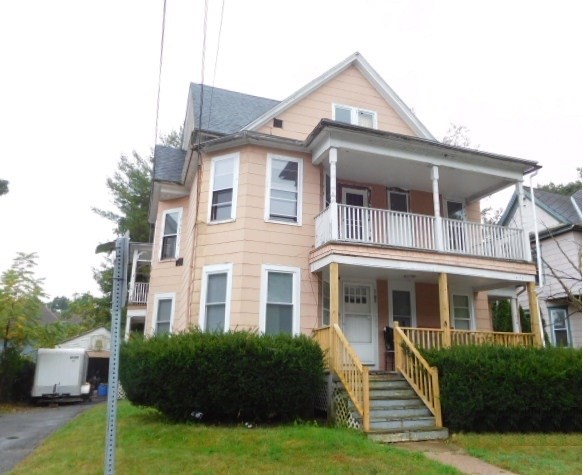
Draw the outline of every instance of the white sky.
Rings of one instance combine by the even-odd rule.
[[[538,1],[322,0],[225,0],[225,11],[214,86],[281,100],[354,52],[359,51],[440,140],[452,122],[469,127],[472,142],[482,150],[538,161],[543,167],[534,184],[573,181],[583,148],[582,2],[572,0]],[[114,172],[119,156],[135,150],[146,156],[153,145],[161,21],[163,0],[102,0],[98,2],[54,0],[3,2],[0,11],[0,178],[10,180],[10,194],[0,197],[0,272],[7,268],[18,251],[39,253],[38,275],[45,278],[45,289],[51,297],[98,290],[91,273],[100,260],[93,252],[98,243],[113,239],[113,225],[91,212],[91,207],[111,208],[104,180]],[[203,0],[168,0],[159,130],[165,134],[183,123],[189,82],[201,80]],[[205,83],[213,85],[221,0],[209,0]]]

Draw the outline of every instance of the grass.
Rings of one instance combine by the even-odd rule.
[[[154,473],[158,475],[179,473],[202,474],[290,474],[294,473],[327,474],[432,474],[439,475],[460,474],[457,470],[429,460],[423,455],[373,443],[357,432],[343,429],[336,429],[305,424],[247,429],[243,426],[225,427],[170,423],[154,410],[135,407],[124,401],[118,411],[116,470],[118,474],[133,474]],[[105,430],[105,406],[101,405],[85,412],[54,434],[29,457],[15,468],[12,474],[28,474],[82,473],[87,475],[103,473],[103,461]]]
[[[471,455],[497,466],[522,475],[569,475],[582,473],[582,438],[581,434],[455,434],[452,441],[462,447]]]

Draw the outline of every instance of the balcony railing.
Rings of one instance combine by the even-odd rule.
[[[442,252],[457,253],[474,256],[516,260],[526,260],[524,248],[524,235],[522,230],[514,228],[449,219],[417,214],[339,204],[333,204],[315,218],[316,238],[316,247],[331,241],[393,246]]]
[[[128,304],[147,304],[147,298],[149,287],[149,283],[135,282],[130,289],[128,297]]]

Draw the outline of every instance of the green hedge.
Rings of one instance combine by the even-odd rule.
[[[35,363],[27,357],[23,356],[15,349],[9,347],[5,354],[1,354],[2,364],[0,364],[0,385],[2,389],[0,393],[0,402],[18,402],[29,401],[34,379]]]
[[[425,351],[425,355],[430,364],[438,367],[442,407],[445,425],[453,431],[494,432],[581,432],[582,389],[582,350],[563,348],[507,348],[499,346],[461,346],[448,349]]]
[[[195,331],[172,335],[162,335],[147,339],[133,339],[122,345],[120,356],[120,380],[129,400],[134,404],[154,407],[172,419],[180,421],[192,420],[199,412],[203,420],[227,422],[245,421],[288,420],[304,416],[312,410],[315,396],[322,383],[323,373],[323,354],[317,343],[307,337],[265,336],[247,332],[206,333]]]

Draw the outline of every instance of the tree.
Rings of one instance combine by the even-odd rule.
[[[9,182],[6,180],[0,179],[0,196],[5,194],[8,193],[9,189],[8,184],[9,186]]]
[[[458,125],[450,122],[450,126],[446,134],[442,140],[444,144],[456,146],[461,147],[469,148],[471,144],[469,133],[470,132],[469,128],[463,125]],[[478,148],[477,146],[472,148]]]
[[[70,299],[64,296],[58,296],[53,298],[51,302],[47,304],[47,307],[51,310],[60,314],[67,309],[70,303]]]
[[[539,187],[539,189],[549,192],[564,195],[569,196],[581,189],[582,185],[582,168],[577,166],[576,170],[578,178],[577,180],[563,184],[555,184],[551,182],[545,185]]]
[[[0,356],[0,400],[2,400],[9,374],[9,364],[12,357],[15,353],[20,353],[26,344],[33,341],[42,307],[41,299],[44,295],[42,287],[43,279],[37,278],[34,273],[36,265],[36,254],[18,253],[11,267],[3,273],[0,279],[0,340],[2,340],[2,352]]]

